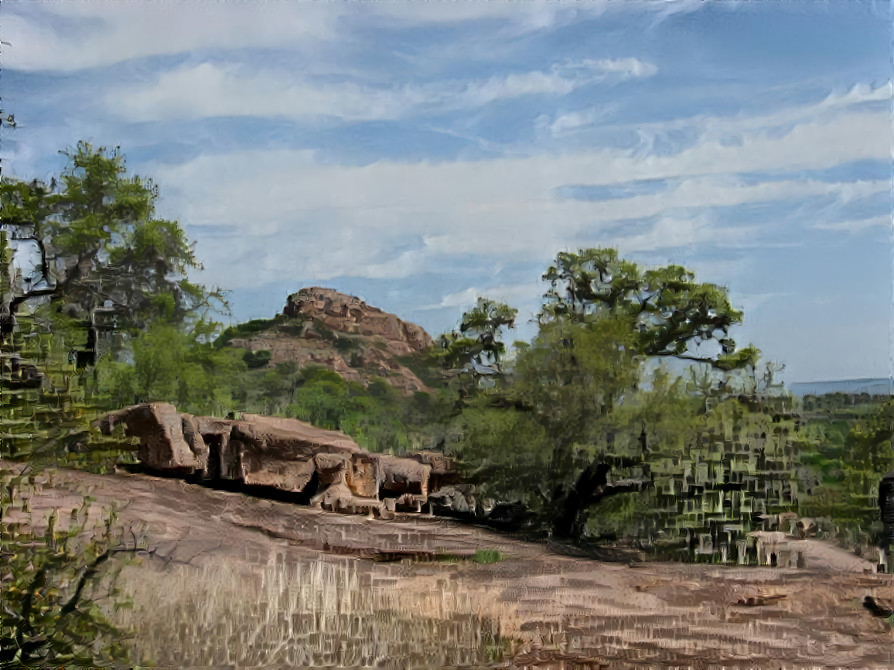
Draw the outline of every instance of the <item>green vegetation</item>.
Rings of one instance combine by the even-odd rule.
[[[269,329],[286,321],[282,315],[278,315],[271,319],[257,319],[246,322],[225,328],[215,340],[215,346],[219,348],[223,347],[234,339],[247,337]]]
[[[216,384],[215,375],[224,374],[232,352],[221,352],[214,358],[207,343],[214,327],[203,320],[211,308],[224,306],[220,292],[191,283],[186,274],[199,265],[179,223],[155,217],[157,191],[150,181],[127,175],[123,155],[82,143],[67,155],[69,163],[61,178],[48,184],[4,179],[0,184],[3,217],[0,223],[0,458],[27,461],[35,474],[48,464],[72,464],[100,471],[133,456],[117,450],[122,438],[102,439],[91,423],[104,412],[143,396],[173,396],[195,405],[229,405]],[[113,517],[98,534],[86,539],[88,503],[79,511],[58,510],[42,533],[29,515],[21,475],[4,482],[0,529],[2,623],[0,657],[5,667],[100,665],[127,660],[116,629],[109,622],[90,588],[101,580],[112,588],[119,555],[135,551],[116,544]],[[69,520],[57,526],[56,517]]]
[[[473,561],[480,564],[490,564],[499,562],[504,559],[499,551],[495,549],[477,549],[472,558]]]
[[[117,587],[115,576],[122,565],[120,561],[108,571],[111,560],[119,554],[134,555],[137,547],[124,545],[115,534],[113,514],[104,519],[98,529],[89,522],[90,500],[86,501],[64,518],[60,518],[61,511],[51,513],[42,531],[33,518],[27,502],[35,487],[35,476],[26,468],[0,471],[0,555],[3,565],[0,581],[3,606],[0,610],[0,668],[118,666],[130,660],[119,631],[108,619],[107,611],[128,606],[129,602]]]
[[[677,265],[647,271],[621,259],[612,249],[586,249],[576,254],[561,253],[543,276],[549,284],[540,316],[540,331],[531,346],[517,350],[511,369],[503,374],[488,376],[489,385],[476,384],[477,394],[468,392],[456,422],[454,450],[470,467],[470,474],[496,498],[519,500],[536,514],[540,526],[554,535],[578,540],[585,533],[588,510],[609,493],[609,472],[621,464],[632,476],[626,484],[613,487],[612,492],[644,489],[650,471],[647,456],[661,441],[680,437],[664,425],[681,415],[694,416],[687,400],[663,371],[652,378],[653,391],[639,392],[648,362],[653,359],[672,358],[701,363],[727,376],[754,364],[758,352],[753,347],[737,350],[728,330],[743,317],[730,306],[723,288],[696,282],[693,275]],[[511,319],[494,320],[488,340],[498,342],[499,331]],[[463,324],[474,322],[482,304],[463,318]],[[494,313],[509,314],[508,308],[490,308]],[[672,405],[664,414],[661,403]]]

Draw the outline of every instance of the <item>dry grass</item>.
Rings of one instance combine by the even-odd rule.
[[[286,563],[281,555],[263,570],[231,569],[216,564],[198,568],[173,564],[162,567],[149,563],[126,572],[124,585],[135,601],[134,609],[116,612],[116,623],[134,632],[130,645],[136,664],[181,667],[197,666],[276,667],[417,667],[476,666],[503,658],[510,644],[501,634],[498,611],[483,614],[476,605],[443,570],[425,576],[400,574],[400,566],[367,570],[362,562],[348,559],[304,560]]]

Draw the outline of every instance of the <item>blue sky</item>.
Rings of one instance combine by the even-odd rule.
[[[287,295],[306,285],[322,285],[353,293],[434,333],[450,329],[479,294],[507,301],[521,310],[519,337],[527,337],[544,288],[539,277],[559,250],[614,245],[627,257],[646,264],[684,263],[702,280],[724,285],[747,318],[734,336],[762,348],[765,358],[784,363],[787,382],[890,375],[892,346],[891,7],[886,2],[608,2],[180,3],[34,2],[7,0],[1,5],[3,110],[14,113],[19,126],[0,135],[6,175],[47,178],[65,165],[58,152],[84,139],[97,145],[120,146],[132,171],[154,179],[161,189],[160,213],[185,225],[206,268],[198,279],[230,289],[235,320],[268,317],[281,309]]]

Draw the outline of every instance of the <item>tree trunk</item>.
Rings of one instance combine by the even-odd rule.
[[[600,462],[593,462],[583,470],[571,488],[567,490],[563,488],[559,490],[554,498],[554,507],[555,511],[551,524],[551,529],[554,535],[563,539],[578,540],[583,534],[586,522],[585,511],[602,497],[610,470],[610,466]]]
[[[559,488],[553,499],[554,514],[551,520],[551,531],[555,537],[575,541],[579,540],[584,534],[587,518],[585,512],[604,498],[622,493],[642,491],[651,482],[640,480],[626,480],[610,483],[606,480],[612,467],[602,462],[593,462],[581,472],[574,485],[569,489]]]

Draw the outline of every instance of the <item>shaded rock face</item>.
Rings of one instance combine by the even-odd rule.
[[[174,406],[167,403],[150,403],[125,408],[106,416],[97,423],[102,432],[109,435],[117,425],[125,425],[126,434],[141,439],[137,451],[139,460],[152,469],[202,477],[208,480],[226,480],[311,496],[311,503],[333,510],[374,513],[400,508],[420,510],[427,501],[435,471],[444,481],[456,481],[456,474],[451,462],[435,452],[421,452],[408,458],[366,452],[342,432],[320,429],[298,420],[247,414],[238,419],[228,420],[179,413]]]
[[[358,298],[324,288],[304,288],[289,296],[283,311],[284,320],[250,336],[231,339],[228,344],[254,352],[270,351],[270,366],[293,361],[300,366],[315,365],[330,369],[349,381],[365,383],[375,376],[406,393],[428,390],[424,383],[408,368],[399,361],[400,357],[421,352],[432,345],[432,339],[422,328],[375,307],[371,307]]]

